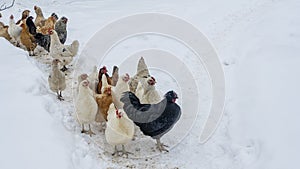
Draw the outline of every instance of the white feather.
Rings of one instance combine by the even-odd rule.
[[[59,38],[56,31],[55,30],[51,30],[54,32],[49,36],[51,37],[50,48],[50,56],[51,56],[56,59],[58,59],[62,61],[62,65],[65,66],[71,63],[73,59],[73,57],[77,54],[79,46],[79,42],[77,40],[73,41],[73,43],[69,45],[63,45],[59,40]]]
[[[129,91],[128,79],[126,82],[124,79],[124,77],[127,75],[121,75],[123,76],[119,77],[118,82],[116,86],[112,88],[112,94],[113,102],[118,109],[122,109],[124,104],[120,101],[120,99],[123,93],[127,91]]]
[[[98,110],[98,106],[96,100],[94,99],[92,90],[89,87],[81,85],[87,80],[80,82],[79,91],[79,93],[77,97],[76,103],[75,105],[78,118],[79,122],[83,124],[89,124],[96,120],[95,119]]]
[[[107,141],[109,144],[114,146],[117,145],[122,145],[126,144],[130,141],[131,141],[134,135],[134,124],[132,120],[130,120],[123,109],[120,109],[117,111],[122,112],[122,116],[121,118],[117,118],[116,114],[116,110],[113,104],[111,104],[108,114],[108,118],[107,125],[105,132],[105,137]]]
[[[17,25],[16,24],[14,19],[12,18],[11,20],[11,17],[9,21],[9,25],[8,32],[9,34],[15,41],[20,42],[20,36],[22,29],[23,28]]]
[[[143,95],[140,100],[141,103],[144,104],[156,104],[160,102],[161,101],[161,97],[158,91],[156,90],[154,85],[150,85],[147,81],[152,78],[150,76],[145,82],[144,84],[143,82],[144,91]]]
[[[104,88],[110,85],[108,83],[107,81],[107,78],[105,74],[103,74],[101,79],[102,83],[101,93],[104,93]]]

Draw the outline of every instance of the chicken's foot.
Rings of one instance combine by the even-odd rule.
[[[111,155],[116,156],[114,155],[121,156],[126,155],[127,158],[129,154],[134,154],[125,150],[125,147],[126,146],[122,145],[122,150],[118,150],[116,145],[115,147],[115,150],[113,154]]]
[[[93,134],[94,136],[95,134],[91,129],[90,123],[89,125],[89,130],[85,132],[90,135],[91,138]]]
[[[105,131],[105,127],[104,127],[102,122],[100,122],[99,132],[104,132]],[[104,123],[104,125],[105,125],[105,124]]]
[[[163,151],[169,152],[170,151],[165,148],[166,147],[170,147],[160,142],[160,139],[156,139],[157,143],[157,147],[161,153]]]
[[[124,154],[128,157],[129,154],[133,154],[132,155],[134,154],[131,152],[129,152],[125,150],[125,146],[123,144],[122,147],[122,152],[121,150],[122,154],[120,155],[124,155]]]
[[[16,43],[16,47],[21,47],[20,43],[17,41]]]
[[[62,95],[61,91],[57,91],[57,98],[61,101],[65,100],[64,99],[62,96]]]

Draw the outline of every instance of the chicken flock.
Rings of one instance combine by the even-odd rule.
[[[141,57],[138,62],[136,74],[132,77],[127,73],[119,76],[119,70],[118,66],[113,66],[111,77],[106,66],[101,66],[98,72],[98,67],[94,66],[93,70],[90,74],[84,73],[77,78],[77,94],[75,100],[75,109],[78,120],[82,127],[81,133],[85,133],[92,137],[94,133],[91,126],[96,123],[101,125],[97,128],[100,132],[104,132],[106,141],[116,149],[112,155],[127,155],[132,153],[125,151],[125,145],[135,138],[135,126],[137,126],[143,134],[156,140],[157,149],[161,151],[168,151],[165,146],[160,140],[162,136],[172,129],[181,116],[181,110],[180,106],[176,104],[177,94],[170,89],[162,98],[155,87],[156,83],[156,79],[151,75],[143,57]],[[48,77],[49,89],[56,94],[58,100],[63,101],[64,99],[62,93],[67,87],[65,73],[73,59],[78,54],[79,42],[76,40],[68,45],[64,44],[67,38],[67,28],[68,18],[63,16],[59,19],[56,13],[52,13],[48,18],[45,18],[41,8],[35,5],[33,8],[36,14],[35,20],[30,14],[30,10],[24,10],[20,19],[16,23],[14,15],[9,16],[9,25],[0,22],[0,37],[3,37],[16,47],[21,48],[28,52],[29,56],[37,55],[36,48],[40,47],[52,57],[52,67]],[[123,146],[120,151],[117,146]]]

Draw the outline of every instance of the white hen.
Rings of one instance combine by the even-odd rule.
[[[14,18],[14,16],[12,15],[10,16],[9,25],[8,32],[11,37],[12,37],[15,42],[16,40],[16,46],[18,46],[19,48],[20,44],[20,36],[22,29],[23,28],[17,25],[16,24]]]
[[[70,64],[72,61],[74,56],[77,54],[79,46],[79,42],[76,40],[71,43],[73,44],[67,45],[63,45],[60,41],[56,31],[54,30],[49,30],[50,38],[51,36],[50,49],[50,56],[51,56],[56,59],[60,59],[62,62],[63,67],[62,70],[65,71],[67,70],[66,65]]]
[[[124,104],[124,103],[121,102],[120,99],[121,98],[123,93],[127,91],[129,91],[129,87],[128,82],[130,79],[130,78],[129,74],[125,73],[127,74],[123,75],[120,77],[119,78],[118,82],[115,87],[112,88],[112,96],[114,105],[119,109],[122,109]]]
[[[156,81],[154,77],[149,77],[148,79],[147,77],[146,83],[143,84],[144,89],[144,93],[142,97],[141,102],[143,104],[156,104],[160,102],[161,101],[161,97],[159,93],[155,88]]]
[[[119,109],[115,108],[114,104],[111,104],[109,109],[108,116],[107,126],[105,132],[105,137],[107,141],[110,145],[115,146],[115,150],[113,154],[111,155],[116,155],[120,152],[122,153],[121,155],[125,154],[126,155],[131,154],[130,152],[126,152],[125,149],[124,145],[128,143],[128,142],[132,140],[134,133],[134,125],[133,121],[129,119],[127,115],[123,109]],[[118,145],[122,145],[122,151],[118,151],[117,147]]]
[[[86,73],[82,73],[84,74],[81,74],[78,76],[77,85],[78,83],[77,88],[77,92],[79,92],[80,83],[84,80],[87,80],[88,76]]]
[[[78,119],[82,125],[82,133],[88,133],[91,137],[93,133],[94,134],[91,129],[91,128],[90,124],[95,121],[95,118],[98,110],[98,106],[97,103],[94,98],[92,90],[87,86],[89,86],[89,82],[88,80],[84,80],[80,83],[79,88],[79,93],[77,97],[76,103],[75,105]],[[87,132],[84,128],[85,123],[89,125],[89,129]]]

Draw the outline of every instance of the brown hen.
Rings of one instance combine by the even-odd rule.
[[[34,49],[36,48],[37,44],[35,42],[35,38],[30,34],[26,25],[27,24],[21,24],[22,29],[20,37],[21,42],[25,47],[27,51],[28,51],[30,56],[33,56],[34,54]]]
[[[99,110],[96,116],[95,122],[100,122],[104,121],[102,119],[103,117],[105,121],[107,121],[107,117],[109,108],[111,103],[112,103],[111,86],[105,86],[104,88],[104,92],[101,94],[97,94],[96,97],[96,101],[98,105]]]
[[[37,31],[45,35],[47,35],[49,30],[53,30],[55,26],[55,24],[57,20],[58,19],[56,14],[54,12],[46,21],[45,19],[45,24],[39,29]]]

